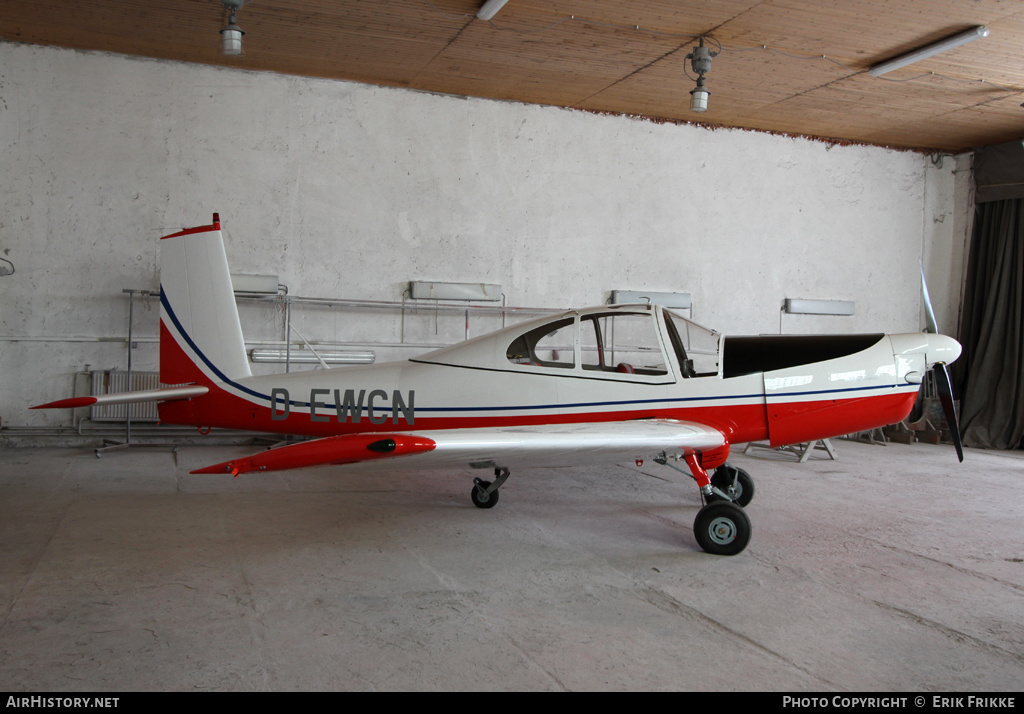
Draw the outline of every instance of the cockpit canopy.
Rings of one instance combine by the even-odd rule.
[[[719,369],[719,335],[670,310],[650,305],[608,306],[565,313],[520,324],[455,347],[431,353],[417,360],[507,370],[609,378],[661,383],[694,376],[718,375]]]
[[[723,337],[670,309],[655,305],[616,305],[589,308],[531,320],[423,356],[413,361],[505,371],[663,384],[694,377],[720,376],[725,379],[763,372],[769,372],[809,363],[836,359],[867,349],[883,338],[882,334],[809,336],[785,335]]]

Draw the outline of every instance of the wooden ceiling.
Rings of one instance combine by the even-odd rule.
[[[482,0],[250,0],[237,12],[237,24],[246,32],[242,57],[222,56],[219,33],[228,16],[219,0],[0,0],[0,39],[293,74],[648,117],[655,119],[736,127],[887,146],[955,153],[1024,137],[1024,2],[1015,0],[510,0],[489,23],[474,16]],[[990,36],[876,79],[866,72],[870,66],[979,24],[989,27]],[[689,111],[690,91],[695,85],[686,58],[700,35],[718,52],[707,78],[711,96],[706,114]]]

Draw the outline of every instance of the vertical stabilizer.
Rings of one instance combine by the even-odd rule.
[[[161,306],[160,381],[165,384],[225,382],[251,375],[246,354],[225,251],[218,214],[214,214],[211,225],[184,230],[161,238]]]

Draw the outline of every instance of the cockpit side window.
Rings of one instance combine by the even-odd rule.
[[[663,351],[650,313],[633,313],[611,312],[583,317],[581,321],[581,361],[584,370],[644,375],[668,375]]]
[[[514,364],[544,367],[571,368],[575,367],[574,342],[574,329],[575,319],[570,317],[543,325],[519,336],[507,347],[506,358]]]

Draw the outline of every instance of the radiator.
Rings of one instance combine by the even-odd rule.
[[[92,371],[92,396],[132,391],[157,389],[167,385],[160,385],[158,372],[132,372],[130,383],[125,370]],[[156,401],[146,403],[95,405],[90,408],[90,420],[100,422],[124,422],[130,417],[132,422],[155,422],[159,421]]]

